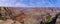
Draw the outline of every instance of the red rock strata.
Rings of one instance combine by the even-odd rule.
[[[22,22],[23,20],[25,24],[29,24],[28,23],[32,24],[36,24],[41,21],[43,20],[41,19],[46,20],[47,20],[46,17],[47,16],[48,16],[47,12],[48,14],[49,12],[52,17],[50,18],[53,18],[54,17],[56,13],[60,12],[60,11],[57,10],[59,9],[53,8],[25,8],[27,9],[21,8],[8,8],[11,12],[13,17],[14,16],[15,16],[17,21]]]

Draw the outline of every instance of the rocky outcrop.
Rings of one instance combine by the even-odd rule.
[[[16,7],[16,8],[15,7],[1,7],[2,10],[0,10],[1,11],[0,14],[2,16],[3,15],[7,20],[6,21],[1,20],[2,22],[5,22],[8,23],[9,22],[11,24],[9,21],[11,20],[11,21],[14,21],[12,22],[14,24],[14,23],[16,24],[19,23],[19,24],[40,24],[41,21],[43,21],[43,22],[49,22],[52,21],[52,19],[54,18],[57,13],[59,13],[60,11],[59,10],[60,10],[60,8],[58,9],[58,8],[19,8],[19,7]],[[8,22],[6,22],[6,21],[8,21]],[[4,19],[4,18],[3,18]],[[60,22],[60,21],[59,22]]]

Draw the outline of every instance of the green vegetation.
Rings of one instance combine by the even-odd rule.
[[[8,18],[0,16],[0,20],[4,20],[4,21]]]
[[[0,20],[4,20],[4,17],[0,16]]]
[[[60,14],[60,13],[57,13],[53,19],[52,20],[51,22],[50,19],[50,15],[47,17],[48,21],[49,22],[42,22],[41,20],[40,24],[55,24],[57,19]]]
[[[51,20],[51,15],[49,13],[48,16],[45,18],[47,18],[47,22],[50,22]]]

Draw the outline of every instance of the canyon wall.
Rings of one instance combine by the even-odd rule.
[[[6,21],[5,21],[7,24],[8,22],[6,22],[6,21],[9,21],[12,20],[13,22],[11,24],[15,23],[15,24],[19,23],[19,24],[22,24],[23,23],[23,24],[40,24],[41,21],[43,21],[43,22],[48,22],[48,18],[47,17],[50,17],[49,23],[50,21],[52,21],[52,20],[55,16],[57,13],[60,13],[60,8],[23,8],[23,7],[2,7],[0,8],[1,10],[0,10],[0,14],[2,17],[5,17],[5,18],[3,18],[3,20],[6,18]],[[60,16],[58,18],[56,22],[56,24],[60,24]],[[50,15],[50,16],[49,15]],[[4,22],[4,21],[3,21]],[[10,23],[10,22],[9,22]]]

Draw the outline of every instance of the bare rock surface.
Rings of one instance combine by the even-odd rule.
[[[56,14],[60,12],[60,9],[52,8],[28,8],[24,9],[22,8],[18,8],[8,7],[8,9],[6,10],[3,9],[1,12],[2,15],[5,16],[6,16],[7,13],[7,17],[8,19],[6,21],[2,20],[0,20],[0,24],[39,24],[39,22],[44,21],[42,22],[47,22],[48,21],[47,17],[50,15],[51,15],[50,20],[52,20],[55,16]],[[60,20],[58,18],[56,23],[58,23],[60,24],[59,21],[60,23]],[[3,6],[3,8],[4,8],[4,7]],[[6,14],[5,15],[5,13],[6,13]],[[9,16],[9,14],[10,14],[10,15]]]

